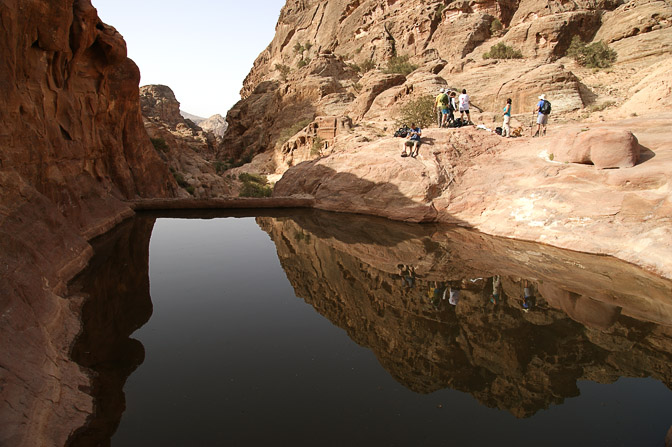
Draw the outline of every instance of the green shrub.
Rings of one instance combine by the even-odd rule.
[[[483,56],[484,59],[518,59],[523,58],[521,51],[508,46],[501,42],[491,47],[489,52],[485,53]]]
[[[357,72],[363,74],[368,72],[375,68],[376,66],[375,62],[371,59],[368,59],[359,64],[355,63],[351,63],[347,65]]]
[[[305,47],[298,42],[293,47],[295,53],[299,53],[304,51]]]
[[[409,56],[393,56],[388,62],[387,67],[383,72],[393,74],[391,73],[401,74],[406,76],[418,68],[418,66],[413,64],[409,62]]]
[[[266,177],[258,174],[242,173],[239,176],[239,180],[243,183],[239,195],[241,197],[270,197],[272,194],[272,187],[268,185]]]
[[[149,138],[152,143],[155,149],[158,150],[164,151],[168,149],[168,146],[164,138]]]
[[[214,167],[217,174],[220,174],[230,168],[232,163],[226,163],[222,161],[219,160],[214,163]]]
[[[183,188],[187,188],[190,184],[187,182],[182,174],[176,171],[171,171],[175,180],[178,185],[179,186]]]
[[[314,156],[319,156],[323,147],[324,147],[324,141],[321,137],[317,136],[313,141],[313,142],[310,153]]]
[[[426,127],[434,123],[436,119],[434,111],[434,98],[431,96],[425,96],[412,100],[403,106],[397,119],[397,126],[407,125],[409,126],[414,123],[422,128]]]
[[[573,58],[580,65],[590,68],[600,69],[610,67],[617,59],[617,52],[611,49],[602,41],[595,42],[589,45],[582,41],[579,36],[574,36],[568,49],[567,56]]]
[[[490,30],[492,34],[494,34],[502,30],[503,29],[503,25],[499,19],[498,18],[494,18],[494,19],[491,23]]]
[[[372,70],[376,68],[376,64],[373,59],[368,59],[359,64],[362,73],[365,73]]]
[[[281,145],[288,141],[289,139],[312,122],[312,119],[304,119],[286,128],[282,129],[276,141],[277,144]]]
[[[291,70],[289,66],[282,64],[275,64],[275,69],[280,72],[282,80],[286,82],[287,77]]]
[[[187,192],[193,196],[195,194],[195,190],[194,186],[190,185],[188,186],[186,186],[185,189]]]
[[[254,155],[251,150],[247,150],[246,149],[238,160],[234,160],[233,158],[230,159],[230,163],[231,167],[235,168],[251,162],[254,156]]]
[[[435,20],[440,20],[442,19],[443,11],[445,10],[446,6],[445,4],[440,4],[436,11],[435,12]]]
[[[304,59],[301,59],[297,64],[297,68],[299,68],[299,69],[307,65],[309,61],[309,58],[308,60]]]
[[[249,182],[258,183],[264,185],[268,184],[267,183],[267,179],[263,176],[258,174],[244,173],[240,173],[238,179],[244,183]]]
[[[310,43],[306,43],[304,46],[305,50],[308,51],[312,48],[312,44]]]

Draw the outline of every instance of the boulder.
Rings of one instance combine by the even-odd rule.
[[[630,131],[607,129],[594,129],[576,133],[571,133],[562,138],[557,146],[553,149],[554,161],[587,164],[594,164],[598,169],[613,168],[622,168],[635,166],[639,160],[640,148],[638,140]]]

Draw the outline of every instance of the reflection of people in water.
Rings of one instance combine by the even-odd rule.
[[[414,288],[416,275],[414,267],[402,264],[398,264],[397,268],[400,270],[399,275],[402,279],[403,283],[405,284],[408,289]]]
[[[527,311],[532,308],[536,305],[536,298],[534,294],[534,291],[532,286],[528,280],[523,280],[524,293],[523,294],[523,305],[522,303],[523,310]]]
[[[460,299],[460,292],[462,288],[462,281],[449,281],[449,304],[454,305],[452,306],[457,306]]]
[[[490,298],[490,302],[496,305],[500,303],[501,297],[500,299],[501,293],[501,279],[499,275],[495,275],[492,279],[493,279],[492,293],[492,297]]]
[[[429,291],[428,295],[433,306],[438,309],[441,303],[441,301],[445,299],[447,291],[447,287],[445,282],[434,281],[432,286],[430,283]]]

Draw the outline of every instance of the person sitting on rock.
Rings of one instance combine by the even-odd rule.
[[[419,147],[421,143],[421,136],[422,132],[420,128],[413,123],[407,136],[407,140],[402,142],[402,151],[401,156],[406,157],[410,155],[412,157],[417,157],[419,151]],[[411,147],[410,154],[407,154],[406,147]]]

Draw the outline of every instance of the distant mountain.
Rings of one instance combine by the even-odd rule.
[[[219,137],[223,137],[228,128],[228,124],[226,120],[222,115],[216,114],[198,123],[201,128],[214,134]]]
[[[188,119],[195,123],[195,124],[199,125],[199,123],[205,120],[206,120],[206,118],[200,117],[181,110],[180,109],[180,113],[183,118]]]

